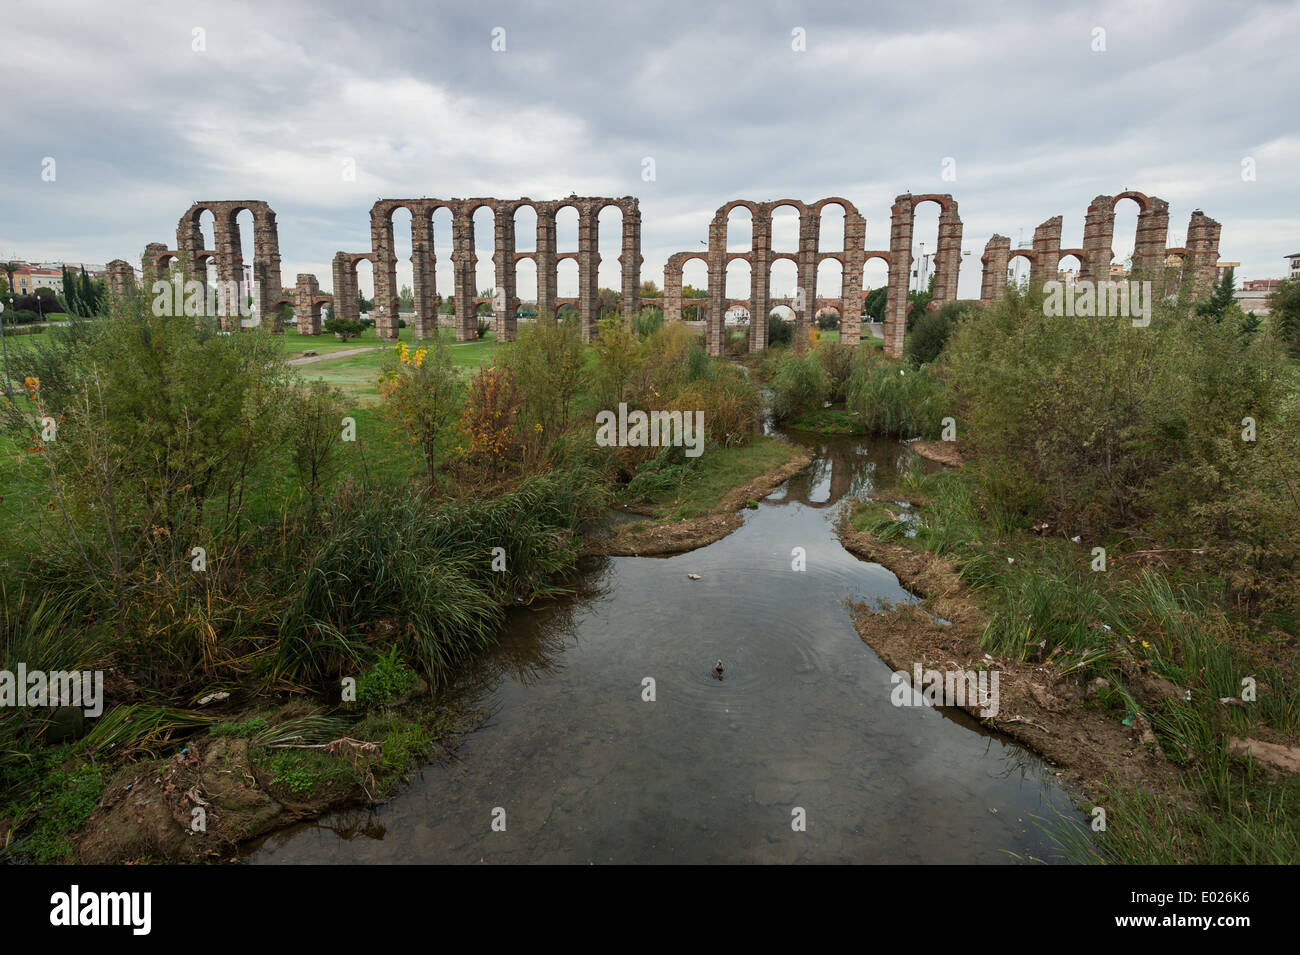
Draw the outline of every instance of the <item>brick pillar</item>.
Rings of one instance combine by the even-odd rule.
[[[957,299],[959,272],[962,257],[961,248],[963,228],[956,201],[947,196],[948,204],[939,217],[935,269],[934,295],[932,301],[935,307]]]
[[[455,336],[457,341],[468,341],[477,339],[477,325],[473,299],[477,296],[475,238],[473,218],[466,205],[455,208],[453,224],[453,250],[452,257],[455,280]]]
[[[641,219],[638,202],[633,198],[620,205],[622,216],[622,251],[619,259],[621,270],[621,305],[624,318],[628,319],[636,315],[640,309],[642,255],[640,235],[641,229]]]
[[[160,264],[160,257],[168,251],[167,246],[159,241],[147,245],[141,261],[142,269],[146,282],[151,283],[158,280],[169,280],[168,270]]]
[[[1109,280],[1110,275],[1109,268],[1113,257],[1114,197],[1100,194],[1092,202],[1087,210],[1082,247],[1088,259],[1081,266],[1079,278],[1095,282]],[[1052,268],[1051,278],[1055,278],[1056,269]]]
[[[1033,241],[1034,258],[1031,263],[1030,282],[1039,284],[1056,280],[1059,267],[1061,243],[1062,217],[1056,216],[1043,223],[1035,229]]]
[[[1144,278],[1158,281],[1163,277],[1168,227],[1168,203],[1156,197],[1150,197],[1151,206],[1139,213],[1133,260],[1134,269],[1141,272]]]
[[[352,256],[340,250],[332,260],[333,312],[337,317],[355,320],[359,319],[358,283],[355,268],[356,264]]]
[[[752,224],[749,350],[753,352],[765,350],[768,346],[768,317],[771,310],[770,285],[770,275],[772,259],[771,238],[771,217],[769,207],[764,204],[754,216]]]
[[[496,336],[498,341],[512,341],[516,338],[517,322],[517,282],[514,207],[497,206],[494,210],[494,247],[495,285],[493,297]]]
[[[112,298],[122,298],[131,294],[135,288],[135,275],[134,270],[130,264],[124,260],[116,259],[106,263],[109,293]]]
[[[219,288],[218,301],[218,313],[221,330],[239,330],[242,326],[242,319],[248,307],[243,279],[243,262],[238,225],[233,216],[215,215],[214,227]],[[233,301],[229,299],[227,292],[232,288],[236,290]],[[195,273],[201,281],[205,278]]]
[[[806,341],[813,325],[817,307],[817,275],[820,215],[804,207],[800,212],[799,243],[797,257],[798,288],[803,290],[804,309],[797,309],[796,341]]]
[[[262,202],[254,213],[254,259],[252,271],[254,320],[259,323],[265,318],[268,309],[272,309],[272,329],[277,332],[284,331],[280,309],[271,306],[282,297],[283,283],[280,252],[278,246],[278,230],[275,213]]]
[[[578,304],[582,338],[583,342],[592,342],[596,336],[599,307],[598,290],[598,267],[600,259],[598,240],[598,222],[592,203],[583,203],[579,210],[578,254],[579,286]]]
[[[537,229],[535,259],[537,278],[537,305],[539,318],[555,318],[557,281],[555,208],[553,203],[537,203],[535,207],[537,216]]]
[[[865,263],[865,220],[860,214],[846,210],[844,225],[844,241],[841,300],[840,305],[840,342],[855,347],[860,343],[863,300],[862,286]]]
[[[392,232],[391,209],[377,203],[372,209],[372,256],[374,289],[375,327],[378,338],[392,340],[397,339],[398,329],[399,308],[395,257]]]
[[[682,321],[682,301],[683,269],[680,259],[680,254],[675,254],[669,258],[665,267],[663,309],[665,323]]]
[[[314,274],[306,273],[298,273],[296,280],[294,303],[294,309],[299,334],[317,336],[321,334],[321,320],[319,306],[315,305],[320,293],[318,282]]]
[[[898,196],[891,210],[890,256],[887,299],[883,332],[885,353],[888,357],[899,358],[903,355],[906,333],[906,322],[909,303],[908,294],[912,259],[911,251],[914,221],[913,201],[910,193]]]
[[[415,203],[412,213],[412,260],[413,283],[412,289],[415,336],[417,340],[431,338],[437,335],[435,264],[434,259],[434,242],[432,226],[432,210]]]
[[[1010,250],[1010,237],[995,234],[988,241],[981,259],[982,265],[982,276],[980,302],[986,305],[992,304],[1002,297],[1006,289]]]
[[[706,329],[706,350],[710,356],[720,356],[723,352],[725,303],[727,218],[723,215],[717,215],[712,222],[709,230],[708,273],[708,310]]]
[[[1186,246],[1188,253],[1188,264],[1192,271],[1192,286],[1193,294],[1198,296],[1207,294],[1217,279],[1217,266],[1221,228],[1221,224],[1205,215],[1201,210],[1194,210],[1189,221]]]

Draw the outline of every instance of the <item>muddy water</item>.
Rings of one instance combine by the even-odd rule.
[[[542,608],[518,613],[501,645],[474,674],[467,689],[494,713],[487,725],[469,736],[455,760],[426,767],[387,805],[333,816],[272,835],[246,856],[253,863],[548,862],[552,863],[855,862],[1013,862],[1012,854],[1051,859],[1056,853],[1033,819],[1077,814],[1039,761],[1019,747],[985,733],[962,713],[890,704],[890,669],[857,637],[844,602],[846,598],[894,602],[912,600],[889,571],[844,552],[834,534],[833,517],[844,498],[891,486],[904,449],[894,442],[793,436],[814,448],[816,463],[747,513],[743,528],[709,547],[671,558],[613,558],[590,564],[580,593]],[[806,572],[792,571],[792,549],[806,553]],[[643,701],[644,679],[654,679],[655,702]],[[491,829],[496,809],[504,810],[505,832]],[[806,832],[792,829],[796,808],[804,812]],[[711,679],[710,669],[722,658],[724,680]]]

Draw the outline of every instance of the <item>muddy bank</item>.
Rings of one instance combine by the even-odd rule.
[[[995,717],[981,717],[978,703],[961,707],[972,717],[1043,756],[1068,780],[1090,795],[1099,796],[1106,782],[1164,792],[1176,781],[1177,770],[1162,754],[1148,724],[1139,715],[1129,727],[1104,709],[1098,694],[1105,684],[1080,682],[1076,676],[1065,674],[1053,663],[1029,663],[986,654],[978,643],[988,620],[951,562],[925,551],[882,540],[846,526],[840,530],[840,541],[852,554],[890,569],[907,589],[924,599],[918,606],[896,606],[878,613],[862,603],[854,606],[854,624],[861,638],[892,668],[910,673],[918,662],[925,669],[966,671],[984,669],[1000,671],[999,708]],[[1165,680],[1137,675],[1129,687],[1142,702],[1152,702],[1180,694],[1182,690]],[[951,622],[946,626],[934,617]]]
[[[657,556],[682,553],[716,542],[739,528],[743,522],[741,511],[749,501],[760,500],[811,463],[812,455],[805,451],[786,463],[761,475],[745,485],[729,491],[709,513],[683,521],[671,521],[633,524],[618,528],[611,537],[590,541],[586,553],[607,556]]]
[[[965,459],[954,441],[930,441],[918,440],[910,444],[910,448],[924,458],[951,467],[961,467]]]
[[[131,762],[122,766],[105,788],[99,804],[74,840],[76,859],[83,864],[236,862],[239,845],[300,821],[317,818],[331,811],[380,804],[400,788],[411,766],[449,757],[461,736],[476,727],[486,715],[428,702],[376,717],[399,733],[386,740],[345,737],[309,745],[291,737],[264,743],[233,736],[201,736],[187,740],[170,758]],[[411,750],[400,744],[414,732],[423,732],[426,744]]]

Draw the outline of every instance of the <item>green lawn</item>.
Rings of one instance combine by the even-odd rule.
[[[778,439],[764,436],[755,438],[745,446],[721,448],[710,447],[697,460],[690,484],[673,491],[664,491],[650,495],[646,503],[658,505],[656,517],[661,520],[679,520],[710,512],[720,504],[724,496],[759,476],[784,464],[799,453],[799,448]]]

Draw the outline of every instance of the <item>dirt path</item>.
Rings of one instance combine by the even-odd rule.
[[[380,349],[386,346],[365,346],[349,349],[345,349],[328,353],[301,357],[289,360],[286,364],[293,365],[300,365],[314,363],[330,359],[347,357],[366,352]],[[450,343],[448,347],[458,347],[479,344],[481,340]]]
[[[314,363],[330,359],[346,357],[378,349],[382,346],[368,346],[341,350],[320,355],[315,355],[302,357],[288,361],[288,365],[300,365]]]

